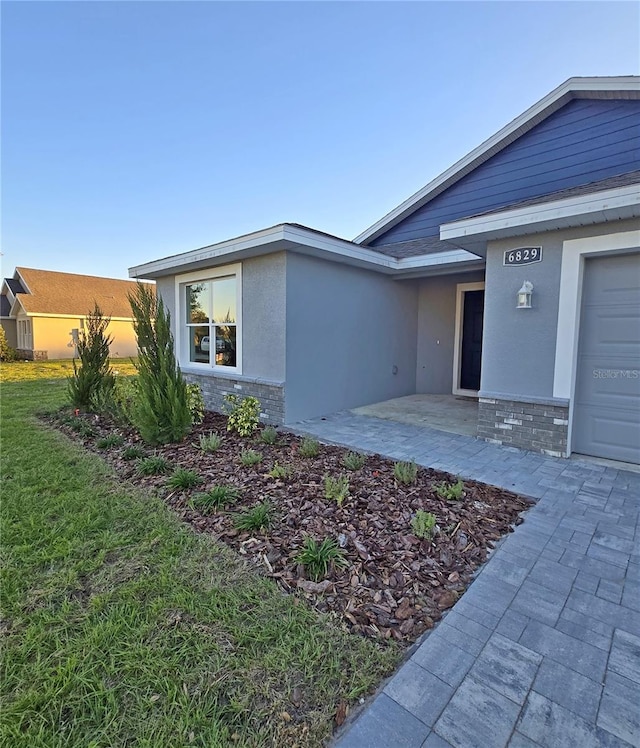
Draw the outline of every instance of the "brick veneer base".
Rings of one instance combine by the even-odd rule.
[[[486,397],[479,397],[478,437],[494,443],[508,445],[557,457],[566,457],[567,451],[568,421],[568,405],[555,404],[550,402],[529,402]]]
[[[189,372],[184,372],[185,381],[192,383],[197,383],[201,388],[206,409],[218,412],[224,412],[224,395],[229,394],[235,394],[239,396],[255,396],[260,402],[260,420],[276,425],[282,425],[284,421],[284,384],[266,382],[262,380],[245,377],[234,378],[225,376],[196,374]]]
[[[45,350],[17,349],[16,354],[18,359],[26,360],[39,361],[44,361],[48,360],[48,352]]]

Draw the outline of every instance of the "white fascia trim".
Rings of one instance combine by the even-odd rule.
[[[19,280],[19,281],[21,285],[25,292],[26,293],[30,294],[32,293],[28,285],[23,277],[17,268],[16,269],[14,273],[14,280]],[[17,279],[15,276],[18,276]]]
[[[561,199],[535,205],[531,205],[482,216],[464,219],[442,225],[440,229],[440,239],[450,241],[471,236],[489,235],[493,233],[526,226],[533,226],[537,224],[593,214],[603,214],[608,211],[640,205],[640,184],[635,184],[580,196]]]
[[[180,275],[182,268],[207,260],[219,259],[231,255],[240,260],[239,253],[262,248],[266,251],[305,251],[309,254],[322,257],[328,255],[332,258],[360,266],[368,266],[373,270],[394,274],[421,268],[427,269],[436,266],[474,261],[478,261],[478,256],[463,249],[451,250],[408,258],[398,259],[365,247],[360,247],[343,240],[324,235],[295,226],[285,224],[199,249],[129,268],[130,277],[143,278],[163,274]],[[197,271],[182,271],[188,273]]]
[[[13,318],[17,318],[21,310],[22,314],[28,316],[28,313],[24,309],[19,299],[16,297],[10,309],[10,316]]]
[[[427,202],[429,195],[449,180],[454,180],[457,173],[467,168],[491,150],[501,150],[500,143],[515,134],[525,134],[528,123],[543,114],[547,107],[551,109],[550,114],[554,111],[553,106],[573,93],[588,91],[640,91],[640,76],[625,76],[608,79],[595,77],[570,78],[539,101],[436,178],[355,238],[353,242],[359,244],[375,238],[415,209],[419,203]],[[517,133],[521,128],[525,128],[522,133]]]
[[[216,259],[232,253],[254,248],[258,246],[283,240],[283,225],[273,227],[200,248],[176,255],[171,256],[128,268],[129,278],[143,278],[159,273],[170,271],[178,271],[181,266],[187,265],[209,259]]]
[[[129,268],[129,276],[134,278],[147,277],[170,271],[179,271],[180,267],[260,248],[266,248],[271,245],[272,251],[295,249],[295,245],[306,247],[383,268],[393,268],[394,258],[387,257],[378,252],[366,248],[354,247],[350,242],[286,224],[281,225],[256,232],[202,248]]]
[[[379,252],[363,247],[358,247],[347,241],[329,237],[289,225],[284,225],[283,238],[287,242],[316,249],[350,259],[372,264],[378,267],[393,269],[398,261],[394,258],[384,255]]]
[[[452,250],[396,260],[396,270],[403,271],[424,268],[426,269],[442,265],[478,261],[483,261],[476,255],[471,253],[466,250]]]

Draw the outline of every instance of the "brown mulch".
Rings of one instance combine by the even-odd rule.
[[[459,599],[497,540],[522,521],[521,515],[533,502],[510,491],[465,479],[462,501],[441,499],[434,489],[442,482],[455,483],[458,476],[420,467],[416,483],[407,486],[395,481],[392,460],[370,454],[361,470],[349,471],[340,463],[348,449],[324,445],[315,459],[300,456],[298,436],[279,431],[277,445],[264,445],[258,437],[242,438],[226,431],[227,417],[209,412],[184,443],[149,449],[132,430],[118,428],[102,417],[83,415],[96,434],[82,438],[65,423],[61,413],[55,420],[56,426],[101,455],[114,467],[119,477],[159,495],[177,514],[199,532],[208,533],[237,551],[280,585],[283,590],[303,595],[317,610],[337,614],[349,629],[369,637],[397,640],[406,645],[413,642]],[[307,534],[320,541],[331,536],[345,551],[348,568],[331,570],[326,580],[314,583],[295,560]],[[167,475],[141,476],[135,462],[122,459],[123,448],[133,445],[144,447],[147,454],[160,454],[175,466],[195,470],[202,479],[200,486],[185,491],[166,488]],[[240,499],[227,510],[203,514],[191,506],[192,497],[217,485],[230,485],[240,490]],[[236,529],[233,522],[237,514],[267,499],[274,508],[274,521],[268,530],[252,533]],[[411,520],[419,508],[436,514],[438,531],[433,540],[421,539],[412,534]],[[340,505],[324,497],[324,475],[348,475],[350,496]],[[221,447],[212,454],[199,450],[199,437],[214,431],[223,437]],[[125,437],[125,446],[99,450],[95,441],[114,432]],[[252,467],[243,467],[239,459],[242,451],[250,448],[262,453],[262,462]],[[292,468],[291,478],[280,480],[267,475],[276,463]]]

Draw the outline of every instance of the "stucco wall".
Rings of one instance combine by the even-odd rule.
[[[174,337],[176,333],[176,325],[177,317],[175,291],[175,282],[173,276],[168,276],[170,277],[161,278],[156,281],[156,292],[162,300],[165,308],[170,313],[171,321],[171,327]]]
[[[33,341],[33,349],[47,352],[48,359],[66,359],[73,358],[75,353],[75,347],[67,345],[72,341],[70,331],[74,328],[80,328],[80,318],[32,317]],[[112,320],[107,329],[107,334],[113,337],[113,341],[110,347],[110,355],[114,358],[133,357],[137,356],[137,344],[131,321],[124,321]]]
[[[448,394],[452,393],[456,300],[457,284],[484,281],[484,272],[475,272],[435,277],[421,280],[419,284],[418,298],[417,355],[416,392],[424,394]]]
[[[287,258],[284,252],[248,259],[242,263],[243,349],[242,371],[244,376],[275,380],[285,380],[285,344],[287,289],[286,284],[286,274]]]
[[[289,423],[302,419],[408,394],[415,393],[417,314],[417,283],[395,281],[376,273],[300,255],[287,254],[286,389],[285,421]]]
[[[552,398],[553,385],[563,240],[607,234],[637,228],[632,220],[612,223],[538,234],[490,242],[487,253],[481,394]],[[524,246],[543,246],[543,262],[519,267],[503,266],[503,251]],[[534,284],[531,310],[516,310],[516,294],[526,279]],[[566,355],[571,356],[573,352],[567,350]]]

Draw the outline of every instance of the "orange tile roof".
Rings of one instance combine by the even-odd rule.
[[[18,293],[16,296],[27,314],[71,315],[84,316],[92,310],[96,301],[104,315],[114,318],[131,318],[132,314],[127,295],[135,290],[135,281],[123,280],[60,272],[17,267],[17,271],[31,293]]]

